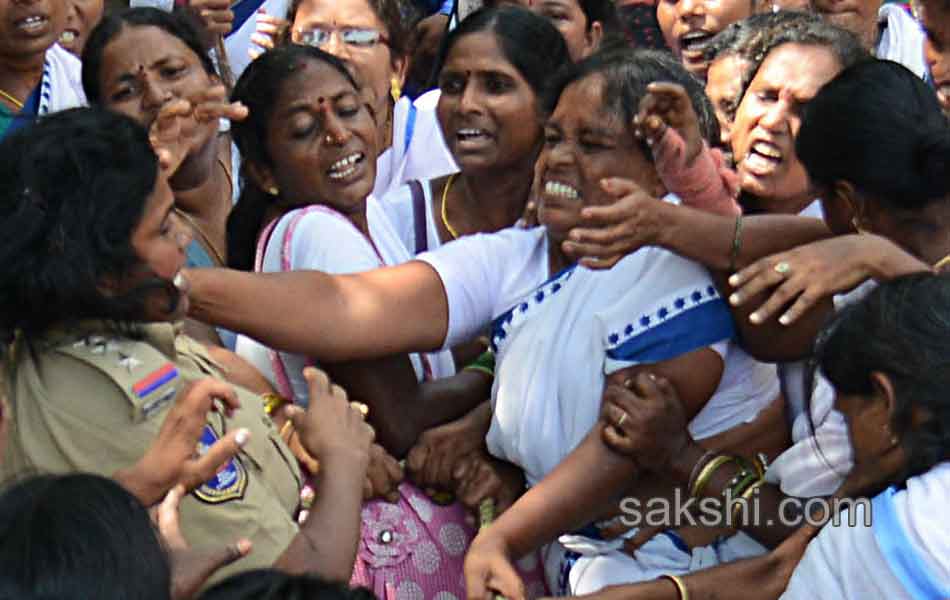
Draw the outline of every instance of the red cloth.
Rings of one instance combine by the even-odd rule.
[[[738,175],[727,166],[722,152],[717,149],[710,149],[704,141],[702,150],[691,165],[687,166],[685,157],[686,143],[676,130],[668,126],[659,142],[653,146],[655,166],[667,190],[679,197],[683,205],[726,216],[736,216],[743,213],[736,199],[739,192]]]

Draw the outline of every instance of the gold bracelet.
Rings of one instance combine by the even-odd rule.
[[[703,490],[715,472],[719,468],[725,464],[731,462],[736,462],[735,457],[727,455],[720,455],[710,461],[700,472],[695,482],[690,491],[690,497],[699,498]]]
[[[689,600],[689,593],[684,581],[681,577],[674,575],[661,575],[660,578],[663,579],[667,579],[672,582],[673,582],[677,589],[679,598],[681,600]]]
[[[283,405],[289,403],[287,399],[275,393],[262,394],[261,398],[263,402],[265,413],[272,417]]]

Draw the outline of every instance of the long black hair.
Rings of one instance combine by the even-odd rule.
[[[890,378],[895,388],[896,404],[891,426],[894,434],[900,435],[908,460],[896,483],[903,483],[907,478],[923,473],[938,463],[950,459],[950,400],[947,395],[950,383],[950,277],[921,274],[903,277],[880,285],[861,301],[838,312],[818,337],[815,355],[820,370],[839,394],[869,396],[872,392],[871,373],[880,371]],[[916,427],[912,421],[915,407],[930,417]]]
[[[805,108],[801,127],[796,142],[796,151],[812,180],[829,190],[836,181],[848,181],[864,194],[890,208],[918,210],[935,201],[947,201],[950,190],[950,128],[932,89],[905,67],[892,61],[872,60],[848,68],[821,89]]]
[[[143,264],[131,245],[132,233],[141,220],[149,195],[155,190],[159,165],[144,128],[128,117],[98,108],[71,109],[46,117],[33,126],[9,136],[0,145],[0,235],[4,241],[0,248],[0,330],[7,337],[17,328],[27,334],[43,332],[56,323],[90,318],[129,322],[144,318],[146,297],[156,288],[165,290],[173,308],[180,295],[170,282],[154,278],[125,293],[106,293],[102,284],[109,279],[120,281]]]
[[[314,575],[291,575],[275,569],[258,569],[238,574],[222,581],[207,590],[200,596],[199,600],[372,600],[376,597],[367,588],[350,588],[341,583],[325,581]]]
[[[230,268],[253,271],[256,240],[262,228],[266,210],[280,200],[262,189],[250,174],[248,164],[272,165],[273,161],[267,151],[266,140],[272,114],[284,82],[300,70],[300,65],[308,61],[324,62],[340,73],[357,90],[359,86],[340,59],[315,47],[292,44],[288,44],[267,52],[251,63],[235,85],[231,100],[243,103],[250,111],[244,120],[232,124],[232,135],[242,157],[241,179],[242,189],[238,202],[229,215],[227,223],[228,261]]]

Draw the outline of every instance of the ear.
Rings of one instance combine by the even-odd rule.
[[[600,46],[604,34],[602,22],[598,21],[593,21],[585,34],[587,46],[584,55],[585,58],[597,51]]]
[[[266,191],[278,187],[272,171],[269,167],[261,166],[257,162],[249,161],[247,164],[248,170],[248,174],[251,179],[261,190]]]
[[[896,389],[889,375],[879,371],[873,371],[870,375],[874,402],[877,406],[874,409],[875,416],[879,411],[884,412],[881,416],[882,420],[886,419],[886,426],[888,431],[890,431],[890,424],[893,423],[897,407]]]
[[[864,201],[860,196],[855,188],[850,182],[842,180],[837,180],[832,187],[831,194],[839,206],[847,209],[850,213],[853,221],[857,223],[863,223],[866,218],[866,205]]]
[[[393,73],[394,76],[398,79],[400,86],[404,86],[409,66],[409,61],[408,57],[396,57],[394,56],[391,62]]]

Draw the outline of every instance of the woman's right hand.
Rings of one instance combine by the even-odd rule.
[[[655,472],[667,469],[672,462],[692,441],[688,428],[683,406],[674,388],[668,380],[641,372],[635,379],[625,381],[623,385],[610,382],[604,392],[601,418],[605,425],[602,429],[602,439],[611,449],[636,461],[641,467]]]
[[[303,372],[309,386],[309,404],[306,410],[296,406],[287,406],[284,413],[292,422],[304,449],[324,466],[338,460],[343,460],[361,477],[365,476],[370,456],[370,450],[375,434],[371,426],[365,422],[363,413],[349,402],[345,390],[336,384],[332,384],[325,373],[313,367],[306,367]]]
[[[183,485],[187,493],[213,477],[223,465],[232,459],[249,439],[249,431],[242,428],[231,431],[216,442],[203,454],[196,455],[195,450],[207,425],[208,412],[223,410],[227,415],[241,406],[236,393],[230,384],[213,378],[209,378],[188,384],[179,394],[167,414],[158,433],[144,456],[134,466],[115,472],[114,477],[146,506],[154,505],[162,499],[168,491],[177,485]]]
[[[260,50],[251,46],[248,51],[252,61],[265,52],[274,48],[290,24],[285,19],[268,14],[264,9],[259,9],[256,16],[256,27],[255,32],[251,37],[252,44],[258,46]]]
[[[492,533],[491,526],[478,534],[470,546],[464,560],[464,574],[468,600],[495,600],[496,593],[508,600],[526,600],[526,593],[524,584],[514,567],[510,551],[502,539]]]

